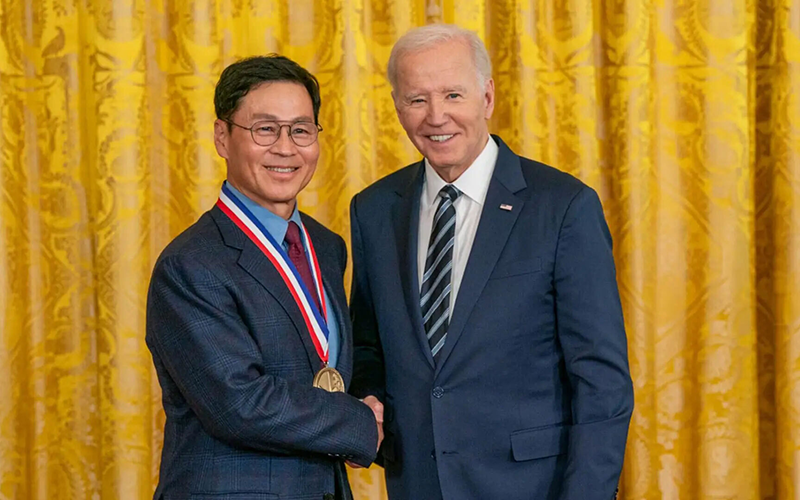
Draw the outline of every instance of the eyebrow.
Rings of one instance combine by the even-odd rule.
[[[291,123],[304,122],[314,122],[313,118],[306,116],[301,116],[288,120],[280,120],[277,116],[267,113],[254,113],[252,116],[253,119],[261,119],[274,121],[293,122]]]
[[[451,87],[444,87],[436,90],[434,93],[438,93],[445,94],[454,92],[465,93],[467,92],[467,88],[462,86],[453,86]],[[403,98],[407,100],[415,97],[428,95],[432,92],[424,91],[419,91],[417,92],[411,92],[403,95]]]

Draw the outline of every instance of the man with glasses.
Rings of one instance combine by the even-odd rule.
[[[297,209],[297,195],[313,177],[319,154],[319,86],[314,76],[291,60],[276,55],[242,60],[224,69],[216,88],[214,136],[217,153],[227,161],[227,175],[218,203],[165,249],[155,266],[148,299],[146,337],[163,392],[166,421],[159,484],[154,498],[244,498],[329,499],[351,497],[342,460],[366,467],[373,461],[382,437],[382,406],[371,408],[345,392],[352,374],[352,340],[343,283],[347,254],[343,239]]]

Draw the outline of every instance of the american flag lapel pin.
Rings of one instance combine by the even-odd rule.
[[[513,206],[508,204],[501,204],[499,208],[502,210],[509,211],[513,210]]]

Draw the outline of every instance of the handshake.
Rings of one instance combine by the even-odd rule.
[[[372,410],[376,420],[378,433],[377,449],[379,450],[384,437],[383,428],[383,420],[384,408],[382,403],[374,396],[367,396],[361,401],[365,404]],[[361,468],[363,467],[347,460],[347,465],[353,468]]]

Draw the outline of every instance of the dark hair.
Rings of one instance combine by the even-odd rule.
[[[307,89],[313,105],[314,119],[317,124],[321,101],[318,81],[312,74],[295,62],[283,56],[275,54],[264,56],[250,57],[233,63],[224,69],[216,86],[214,100],[216,117],[227,122],[238,108],[241,101],[248,92],[265,82],[273,82],[277,81],[294,82],[302,85]]]

